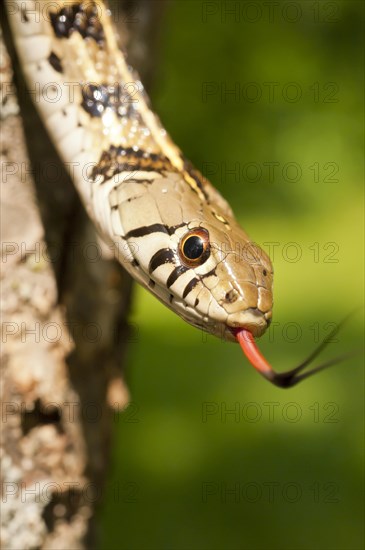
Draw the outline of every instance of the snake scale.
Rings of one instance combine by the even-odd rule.
[[[46,128],[61,158],[68,169],[89,215],[97,227],[103,239],[114,247],[116,258],[133,277],[166,305],[190,324],[231,341],[238,341],[248,358],[258,371],[276,385],[288,387],[307,375],[298,375],[303,365],[284,374],[276,374],[257,349],[254,338],[263,334],[271,321],[273,301],[273,269],[269,257],[253,243],[237,222],[230,207],[215,188],[195,169],[173,142],[152,110],[139,77],[127,63],[126,56],[120,47],[108,7],[101,1],[54,1],[50,2],[7,0],[8,15],[17,50],[26,79]]]

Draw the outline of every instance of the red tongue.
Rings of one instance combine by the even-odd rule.
[[[288,371],[279,373],[275,372],[274,370],[265,358],[260,352],[256,344],[255,340],[250,331],[244,328],[233,329],[232,331],[241,347],[244,354],[257,371],[271,383],[281,388],[288,388],[320,371],[351,357],[351,354],[343,355],[325,362],[303,373],[302,372],[317,356],[323,349],[334,335],[338,333],[339,327],[338,325],[332,332],[311,354],[308,358],[299,365]]]
[[[303,373],[302,371],[315,359],[337,333],[343,322],[334,329],[323,341],[309,356],[309,357],[296,367],[288,371],[281,373],[276,373],[268,362],[260,352],[252,334],[249,330],[243,328],[231,329],[247,358],[257,371],[269,381],[278,387],[287,388],[295,385],[304,379],[328,367],[343,361],[351,355],[347,354],[327,361]]]
[[[270,373],[272,376],[272,368],[267,361],[263,356],[259,350],[257,346],[253,336],[251,332],[245,329],[241,328],[234,330],[234,334],[237,340],[241,347],[243,352],[247,358],[256,369],[261,373],[265,375]]]

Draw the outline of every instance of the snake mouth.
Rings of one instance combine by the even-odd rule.
[[[271,310],[265,313],[257,308],[248,308],[246,310],[232,314],[228,317],[227,327],[233,335],[235,339],[238,332],[242,330],[247,330],[255,337],[261,336],[267,329],[271,322],[272,315]]]

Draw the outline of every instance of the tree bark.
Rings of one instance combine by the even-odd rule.
[[[131,291],[131,280],[96,234],[31,102],[19,69],[6,23],[3,21],[7,50],[1,37],[1,167],[1,208],[2,212],[1,287],[2,345],[1,353],[2,443],[2,490],[1,539],[4,548],[18,550],[38,548],[55,549],[95,547],[93,514],[103,492],[102,488],[108,467],[112,418],[115,411],[123,409],[128,404],[128,391],[123,381],[122,368],[130,332],[127,322]],[[118,6],[118,14],[125,13],[124,21],[131,22],[129,38],[132,61],[138,69],[145,66],[144,77],[151,75],[151,54],[146,48],[153,43],[154,30],[161,13],[161,3],[141,1],[134,4],[123,2]],[[15,73],[13,85],[11,57]]]

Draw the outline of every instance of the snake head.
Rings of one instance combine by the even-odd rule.
[[[273,300],[272,294],[273,270],[269,257],[248,236],[238,224],[226,202],[210,184],[205,183],[204,187],[196,189],[188,185],[181,175],[170,173],[167,178],[161,177],[148,184],[149,212],[151,224],[128,233],[129,244],[134,236],[134,254],[141,273],[140,282],[170,308],[191,324],[226,340],[235,341],[235,329],[245,328],[255,336],[262,335],[271,321]]]

